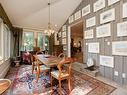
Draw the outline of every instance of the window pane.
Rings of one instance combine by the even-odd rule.
[[[23,46],[24,44],[24,49],[28,51],[34,50],[33,49],[33,39],[34,35],[33,37],[33,32],[24,32],[24,36],[23,34],[24,38],[23,36],[24,43]]]
[[[37,42],[38,48],[39,46],[42,50],[43,48],[43,35],[40,31],[40,33],[38,33],[38,44]]]

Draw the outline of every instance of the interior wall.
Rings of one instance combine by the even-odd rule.
[[[108,0],[104,0],[106,1],[106,7],[96,12],[93,12],[93,4],[98,0],[83,0],[81,4],[79,6],[74,12],[72,15],[79,10],[81,10],[81,9],[89,4],[91,5],[91,13],[85,16],[80,19],[73,22],[74,23],[79,22],[77,21],[83,20],[84,22],[84,31],[86,30],[85,27],[85,23],[86,19],[88,19],[94,16],[96,17],[96,25],[93,27],[90,28],[94,29],[94,37],[93,39],[85,40],[84,41],[84,52],[85,56],[84,56],[86,60],[88,57],[92,57],[95,60],[97,65],[100,66],[100,74],[103,76],[116,82],[119,84],[123,85],[127,85],[127,63],[126,65],[127,61],[127,56],[114,56],[114,64],[115,64],[114,68],[107,67],[105,66],[101,66],[99,62],[99,56],[102,55],[113,56],[112,53],[112,45],[107,45],[107,41],[108,42],[112,43],[112,41],[127,41],[127,37],[117,37],[116,33],[117,29],[117,23],[125,21],[127,21],[127,18],[123,19],[122,18],[122,5],[126,2],[127,2],[126,0],[119,0],[121,1],[110,6],[108,6]],[[111,24],[111,36],[109,37],[97,38],[95,37],[96,33],[96,31],[95,31],[97,26],[100,26],[100,14],[106,11],[106,10],[113,9],[111,8],[115,8],[115,13],[116,19],[114,21],[110,22]],[[98,54],[89,53],[88,50],[88,46],[85,44],[90,42],[99,42],[100,44],[100,53]],[[68,23],[68,20],[65,24],[69,26],[72,25]],[[116,70],[118,72],[118,76],[115,75]],[[126,78],[123,78],[122,75],[125,74]]]

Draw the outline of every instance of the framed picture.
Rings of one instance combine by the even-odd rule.
[[[73,15],[69,17],[69,24],[73,22],[74,20],[74,16]]]
[[[127,16],[127,3],[124,3],[123,6],[123,16],[121,17],[126,18]]]
[[[82,16],[84,16],[90,13],[90,4],[86,6],[82,9]]]
[[[112,5],[120,1],[121,0],[108,0],[108,6]]]
[[[91,27],[96,25],[96,18],[94,17],[91,18],[86,20],[86,28]]]
[[[84,38],[87,39],[92,39],[94,37],[93,30],[94,29],[91,29],[84,32]]]
[[[67,51],[67,46],[65,44],[63,47],[64,52],[66,49]]]
[[[115,20],[115,9],[113,9],[115,8],[111,9],[107,11],[100,14],[100,24],[106,23],[111,21]]]
[[[74,14],[75,20],[77,20],[81,18],[81,10],[80,10]]]
[[[104,24],[106,25],[102,25],[96,28],[96,37],[98,38],[102,37],[106,37],[111,36],[111,25],[109,24]]]
[[[63,25],[62,30],[62,31],[66,31],[67,30],[67,26],[65,25]]]
[[[66,44],[66,38],[64,38],[63,37],[62,42],[63,45]]]
[[[127,20],[126,22],[118,23],[117,26],[117,36],[127,36]]]
[[[119,41],[115,42],[112,42],[112,54],[115,55],[127,56],[127,41]]]
[[[61,32],[60,33],[59,31],[58,36],[61,37]]]
[[[66,37],[66,31],[65,31],[63,32],[62,33],[62,38]]]
[[[112,56],[106,56],[100,55],[100,65],[108,67],[114,68],[114,57]]]
[[[94,12],[98,11],[103,8],[105,7],[105,0],[97,0],[94,4]]]
[[[93,43],[88,43],[88,52],[93,53],[99,53],[99,43],[97,42]]]
[[[55,40],[54,44],[56,45],[59,45],[59,41],[57,37],[58,33],[56,31],[54,34],[54,42]]]

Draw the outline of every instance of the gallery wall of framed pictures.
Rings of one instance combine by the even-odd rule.
[[[110,77],[113,81],[114,79],[116,70],[122,74],[124,70],[125,71],[127,76],[127,70],[124,69],[125,65],[127,67],[127,58],[127,1],[125,0],[84,0],[80,6],[72,14],[69,18],[66,25],[69,26],[73,23],[77,23],[77,21],[81,19],[82,20],[84,21],[84,36],[83,34],[84,42],[84,46],[85,44],[84,51],[84,57],[86,60],[84,61],[86,64],[87,60],[87,58],[92,57],[96,62],[97,66],[103,67],[100,70],[101,73],[102,71],[102,75]],[[111,74],[109,75],[105,72],[110,72]],[[124,83],[121,79],[121,81],[118,82],[120,83]],[[118,77],[118,78],[122,78],[120,74]],[[121,67],[121,69],[117,69],[120,67]],[[61,35],[65,35],[64,33]],[[64,43],[64,38],[63,41]],[[127,85],[127,80],[126,83]]]

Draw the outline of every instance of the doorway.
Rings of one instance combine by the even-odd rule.
[[[70,28],[71,31],[70,32],[71,36],[70,34],[71,38],[71,57],[73,57],[77,58],[77,62],[82,63],[83,63],[83,22],[79,22],[79,23],[72,25]]]

